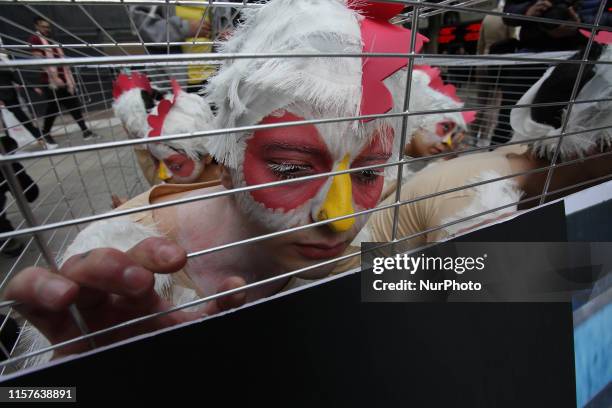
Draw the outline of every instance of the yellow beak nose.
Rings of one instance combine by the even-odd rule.
[[[450,134],[444,139],[442,143],[446,145],[451,149],[453,149],[452,136],[452,134]]]
[[[352,202],[352,188],[350,174],[342,174],[333,177],[331,185],[324,202],[317,215],[317,221],[323,221],[329,219],[348,215],[354,213]],[[355,218],[348,218],[335,221],[327,225],[335,232],[342,232],[350,230],[355,222]],[[350,158],[347,154],[334,171],[339,171],[348,170],[350,163]]]
[[[169,171],[163,161],[159,162],[158,174],[158,178],[163,181],[165,181],[171,178],[170,172]]]

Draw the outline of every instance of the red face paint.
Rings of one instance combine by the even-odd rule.
[[[351,173],[353,197],[355,204],[365,209],[369,209],[375,207],[379,200],[384,184],[384,176],[381,174],[383,169],[374,169],[361,172]],[[356,159],[351,163],[351,168],[356,168],[369,166],[386,163],[392,154],[392,147],[394,135],[393,129],[387,127],[382,134],[377,132],[374,136],[371,143],[363,149]]]
[[[331,171],[333,161],[325,144],[314,125],[304,125],[295,127],[271,129],[257,131],[247,143],[243,168],[246,185],[253,185],[323,173]],[[315,196],[327,179],[323,178],[256,190],[250,192],[254,199],[270,209],[280,209],[288,211],[298,207]],[[304,120],[304,119],[288,112],[281,117],[267,116],[259,124],[270,124]]]
[[[441,137],[445,136],[455,128],[455,123],[450,121],[444,121],[446,122],[441,122],[436,125],[436,134]]]
[[[178,154],[173,154],[164,159],[164,163],[172,173],[178,176],[183,177],[187,177],[191,176],[194,170],[195,164],[193,160],[188,157],[184,155]]]

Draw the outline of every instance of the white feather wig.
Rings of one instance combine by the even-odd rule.
[[[211,130],[213,127],[214,116],[208,103],[199,95],[187,93],[181,90],[176,96],[175,102],[163,121],[162,134],[164,136],[183,134]],[[166,141],[163,143],[171,147],[182,151],[193,160],[198,160],[200,157],[208,154],[207,143],[208,145],[210,137],[194,137],[194,138]],[[156,115],[159,105],[152,110],[151,115]],[[172,95],[167,95],[166,98],[172,98]]]
[[[320,118],[359,116],[362,97],[362,58],[344,57],[239,58],[224,61],[219,73],[210,80],[206,93],[219,109],[215,126],[220,129],[255,125],[271,112],[292,106],[304,104],[314,107]],[[361,53],[364,45],[361,37],[360,22],[364,17],[340,0],[273,0],[260,8],[249,10],[246,14],[246,21],[221,48],[223,53],[237,54],[270,53],[309,54],[320,53]],[[218,161],[235,170],[239,168],[249,133],[242,132],[215,137],[208,147]],[[384,124],[392,126],[398,135],[400,119],[387,119],[363,123],[355,121],[349,124],[352,133],[362,140],[370,135],[374,129]],[[399,78],[393,79],[398,73],[384,81],[386,85],[397,83]],[[394,111],[401,112],[401,107],[394,98]],[[337,143],[347,142],[338,136]]]
[[[463,103],[454,100],[448,96],[434,89],[430,85],[431,80],[430,76],[421,70],[415,69],[412,74],[412,80],[410,98],[410,111],[429,111],[459,109],[463,107]],[[466,123],[461,112],[447,112],[413,116],[408,116],[408,134],[412,134],[419,129],[428,129],[435,130],[435,124],[443,120],[452,120],[461,130],[466,130]]]
[[[147,111],[141,94],[142,90],[138,88],[133,88],[121,94],[113,103],[113,110],[115,115],[121,122],[125,128],[129,138],[133,139],[145,137],[149,129],[147,122]]]
[[[211,130],[213,126],[214,116],[208,103],[204,101],[202,97],[195,94],[190,94],[178,89],[175,102],[164,119],[161,134],[165,136]],[[115,115],[126,129],[129,138],[148,138],[151,127],[148,120],[151,115],[157,115],[158,103],[149,113],[143,99],[143,88],[135,87],[125,91],[117,90],[117,95],[113,105],[113,110]],[[162,142],[171,147],[184,151],[190,158],[195,159],[208,154],[207,143],[207,138],[203,137]],[[143,81],[144,75],[133,74],[138,80]],[[130,78],[124,75],[124,78],[118,79],[128,83]],[[137,145],[137,149],[147,149],[147,145]],[[174,95],[166,95],[165,99],[171,99]]]

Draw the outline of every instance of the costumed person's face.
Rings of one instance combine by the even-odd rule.
[[[316,178],[239,192],[232,196],[247,231],[251,236],[299,227],[297,231],[258,241],[258,252],[281,266],[273,270],[291,271],[335,258],[343,252],[367,220],[367,216],[356,216],[352,214],[375,207],[379,201],[384,182],[382,165],[387,163],[391,155],[398,127],[397,118],[383,118],[264,129],[251,133],[235,132],[209,141],[209,150],[227,170],[223,178],[225,187],[241,188],[354,169],[372,165],[372,169]],[[206,94],[217,105],[216,125],[219,130],[261,124],[267,125],[305,120],[322,120],[342,117],[367,116],[402,111],[401,102],[394,99],[395,94],[404,94],[398,86],[407,77],[399,71],[408,64],[408,59],[388,58],[284,58],[267,61],[246,59],[225,60],[216,76],[211,78]],[[390,19],[402,12],[404,5],[384,2],[320,0],[313,2],[272,0],[247,17],[249,23],[241,26],[223,46],[225,53],[289,52],[294,53],[399,53],[418,52],[427,39],[417,34],[415,45],[410,43],[410,30],[389,23]]]
[[[183,184],[193,183],[199,181],[209,159],[208,155],[197,160],[190,157],[180,150],[171,147],[162,143],[154,143],[149,145],[148,149],[152,156],[156,165],[157,173],[159,179],[168,183]]]
[[[440,119],[431,129],[425,128],[419,128],[412,136],[409,143],[406,147],[405,154],[414,157],[425,157],[439,154],[455,150],[463,139],[466,131],[454,121],[449,119]]]
[[[246,141],[243,165],[233,173],[234,185],[256,186],[261,184],[310,176],[324,173],[385,164],[391,156],[394,136],[393,129],[384,125],[377,128],[372,126],[367,137],[359,138],[351,133],[355,131],[349,122],[321,125],[305,125],[294,127],[265,129],[254,132]],[[254,190],[237,196],[242,209],[249,214],[249,219],[263,229],[276,231],[344,216],[375,207],[380,198],[384,182],[383,168],[374,168],[351,173],[319,178]],[[367,220],[368,216],[358,216],[339,220],[317,227],[302,230],[271,239],[265,245],[272,247],[279,262],[288,270],[295,269],[336,257],[343,253]],[[272,124],[304,120],[312,117],[299,109],[276,111],[263,119],[259,124]]]

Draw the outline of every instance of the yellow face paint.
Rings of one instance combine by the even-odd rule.
[[[165,181],[171,178],[169,171],[163,161],[159,162],[158,174],[158,178],[163,181]]]
[[[452,138],[452,134],[450,135],[448,135],[446,139],[444,139],[442,143],[447,145],[450,149],[453,149]]]
[[[347,215],[354,213],[352,202],[352,187],[350,174],[342,174],[333,177],[331,185],[324,202],[318,214],[318,221],[321,221]],[[347,218],[327,224],[334,232],[344,232],[349,230],[355,223],[355,218]],[[348,170],[350,163],[350,158],[347,154],[334,171],[339,171]]]

